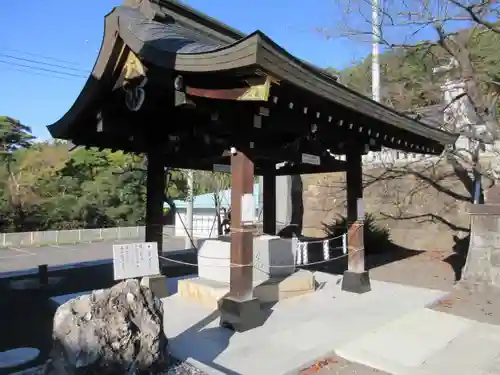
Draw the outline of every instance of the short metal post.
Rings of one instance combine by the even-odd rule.
[[[38,266],[38,270],[39,282],[41,286],[46,286],[49,284],[48,273],[48,267],[45,263],[44,265],[40,265]]]

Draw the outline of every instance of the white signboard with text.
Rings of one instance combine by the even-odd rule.
[[[118,244],[113,244],[113,258],[114,280],[120,280],[145,276],[160,275],[160,270],[159,261],[156,242],[148,242],[146,243]]]
[[[318,167],[321,163],[321,159],[319,156],[305,153],[302,153],[302,163],[305,164],[317,165]]]
[[[230,165],[220,164],[213,164],[213,170],[214,172],[227,173],[231,173],[231,167]]]
[[[253,194],[249,193],[245,194],[241,197],[241,221],[243,224],[247,224],[252,223],[255,221],[255,214],[256,210],[255,206],[255,202]]]

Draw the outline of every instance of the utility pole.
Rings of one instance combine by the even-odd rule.
[[[194,185],[193,170],[187,170],[187,177],[188,191],[186,211],[186,219],[187,223],[186,227],[185,248],[188,249],[193,247],[195,245],[192,243],[193,235],[193,214],[194,192]]]
[[[381,33],[381,28],[379,22],[379,1],[383,0],[372,0],[372,96],[373,100],[379,102],[380,100],[380,72],[379,53],[379,49]]]

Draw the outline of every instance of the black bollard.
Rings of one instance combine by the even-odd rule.
[[[46,286],[49,284],[48,273],[48,267],[45,263],[44,265],[39,265],[38,267],[38,271],[39,281],[41,286]]]

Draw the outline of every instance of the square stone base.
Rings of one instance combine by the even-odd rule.
[[[301,295],[315,291],[316,284],[314,275],[311,271],[299,270],[291,275],[283,278],[272,278],[260,283],[254,284],[253,297],[258,299],[260,303],[271,303]],[[201,304],[207,307],[214,309],[218,309],[218,302],[229,293],[229,284],[197,277],[196,278],[186,279],[178,281],[178,292],[181,297]]]
[[[369,275],[368,271],[360,272],[345,271],[343,276],[342,283],[342,290],[345,291],[359,294],[364,293],[371,291],[371,287]]]
[[[220,326],[226,328],[239,332],[243,332],[261,326],[264,322],[264,315],[261,309],[259,299],[250,297],[248,298],[241,298],[230,296],[226,296],[219,301],[220,322]]]
[[[296,269],[295,267],[296,239],[284,239],[277,236],[263,235],[253,237],[253,262],[255,265],[252,270],[252,280],[263,282],[270,278],[277,277],[284,277],[293,274]],[[231,238],[227,236],[222,236],[217,239],[210,239],[205,241],[198,252],[198,274],[200,278],[226,283],[230,283],[231,245]]]
[[[160,298],[164,298],[169,296],[168,288],[167,283],[167,277],[163,275],[156,275],[154,276],[148,276],[142,278],[140,284],[149,288],[155,297]]]

